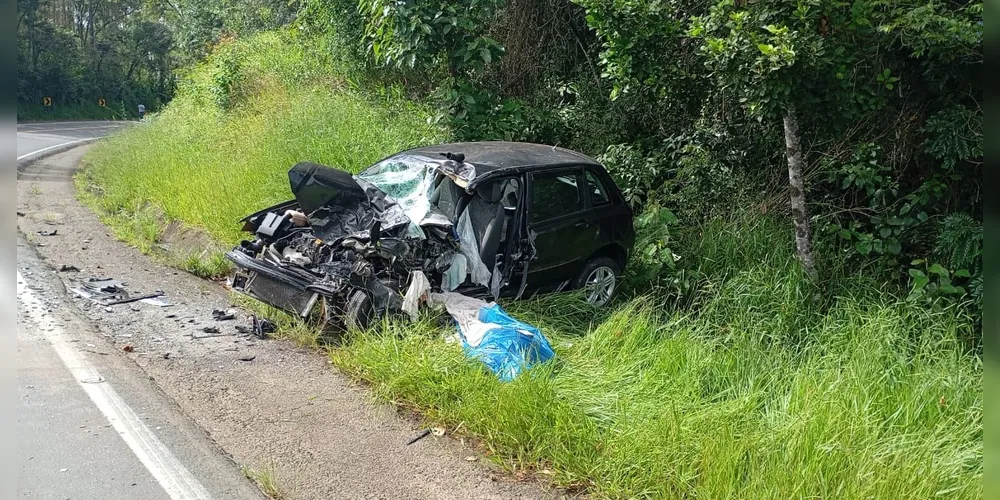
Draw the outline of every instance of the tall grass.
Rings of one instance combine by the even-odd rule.
[[[248,40],[233,42],[233,49],[222,53],[192,71],[175,100],[163,112],[149,117],[149,121],[98,143],[84,160],[87,167],[77,182],[85,192],[96,187],[100,196],[90,200],[105,214],[124,214],[128,219],[152,204],[168,218],[203,228],[220,241],[232,244],[240,239],[240,217],[291,197],[286,171],[297,162],[310,161],[356,171],[386,155],[408,147],[441,141],[442,131],[427,124],[427,112],[389,92],[378,98],[345,89],[338,79],[322,72],[323,59],[305,46],[276,34],[264,34]],[[239,57],[239,68],[230,76],[240,82],[235,90],[224,85],[220,90],[234,93],[229,109],[217,106],[221,57]],[[137,238],[148,236],[148,231],[141,231]]]
[[[452,331],[429,311],[418,324],[387,321],[368,331],[351,333],[342,345],[327,349],[339,369],[369,382],[376,395],[421,412],[426,418],[478,438],[492,457],[509,468],[539,470],[564,487],[581,487],[600,496],[628,498],[982,498],[983,469],[983,389],[981,357],[962,346],[972,323],[956,308],[935,312],[896,300],[869,278],[837,275],[830,266],[819,288],[804,282],[794,260],[787,222],[762,216],[686,228],[676,246],[685,267],[698,270],[698,292],[682,304],[654,290],[634,291],[611,308],[596,311],[571,294],[504,304],[515,316],[542,328],[558,356],[505,385],[444,337]],[[384,155],[410,146],[443,140],[446,134],[426,124],[426,111],[390,93],[356,92],[334,71],[337,67],[295,41],[268,34],[237,42],[191,72],[180,96],[164,112],[97,145],[87,157],[88,168],[78,181],[90,200],[126,238],[147,241],[155,238],[157,213],[203,228],[220,241],[230,244],[239,238],[238,218],[289,196],[285,172],[296,161],[311,160],[354,171]],[[315,336],[301,328],[285,334],[315,342]]]
[[[421,410],[428,418],[482,438],[486,448],[508,467],[551,470],[557,484],[586,487],[601,496],[655,498],[982,498],[982,370],[979,358],[964,352],[958,336],[970,323],[952,311],[934,313],[888,299],[873,302],[843,295],[824,312],[815,311],[810,298],[794,296],[803,285],[796,269],[787,263],[777,269],[759,265],[731,273],[696,315],[662,310],[655,296],[635,296],[607,313],[590,310],[573,297],[555,296],[509,305],[515,316],[540,326],[553,344],[557,361],[537,368],[509,384],[501,384],[481,366],[464,358],[458,345],[445,342],[431,320],[416,326],[390,323],[357,335],[343,347],[331,350],[331,359],[342,369],[373,383],[378,396]]]

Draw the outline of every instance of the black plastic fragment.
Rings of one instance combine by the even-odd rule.
[[[422,432],[407,442],[407,445],[410,445],[416,442],[430,434],[431,430],[427,429]]]
[[[215,309],[212,313],[213,318],[217,321],[223,321],[235,319],[235,314],[230,311],[226,311]]]

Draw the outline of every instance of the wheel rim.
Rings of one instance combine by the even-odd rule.
[[[609,266],[601,266],[594,269],[587,278],[587,302],[597,305],[606,305],[610,300],[616,287],[616,279],[614,271]]]

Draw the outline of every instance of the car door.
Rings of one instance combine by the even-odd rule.
[[[547,289],[556,287],[568,280],[573,279],[585,260],[590,256],[597,227],[588,221],[586,210],[586,194],[583,187],[584,181],[583,168],[576,167],[536,172],[528,175],[527,227],[530,236],[534,241],[535,254],[528,268],[528,286],[533,289]]]

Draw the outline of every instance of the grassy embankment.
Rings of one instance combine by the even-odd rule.
[[[790,231],[784,222],[750,217],[714,223],[691,231],[679,251],[701,262],[707,277],[691,311],[670,311],[655,292],[624,298],[612,309],[595,312],[571,297],[557,296],[507,305],[514,315],[541,327],[556,349],[557,360],[505,385],[444,340],[429,318],[417,324],[388,323],[354,335],[328,353],[339,368],[370,383],[376,395],[419,411],[429,420],[477,437],[497,461],[513,469],[534,469],[565,486],[579,486],[609,497],[796,498],[982,498],[983,465],[983,394],[981,358],[967,353],[959,339],[972,327],[955,309],[936,313],[898,301],[864,279],[846,277],[827,286],[831,300],[821,306],[809,300],[791,253]],[[354,170],[403,147],[440,140],[446,136],[426,125],[424,110],[395,98],[372,99],[351,91],[299,46],[266,36],[236,46],[192,72],[192,83],[162,114],[96,146],[87,159],[89,167],[78,183],[84,192],[99,185],[101,195],[84,194],[123,239],[148,248],[164,224],[158,213],[202,228],[228,244],[240,238],[236,220],[247,213],[289,196],[285,171],[295,161],[310,160]],[[242,73],[256,77],[241,80],[239,102],[226,113],[213,104],[222,59],[239,62]],[[202,265],[202,272],[218,271],[218,265]]]

